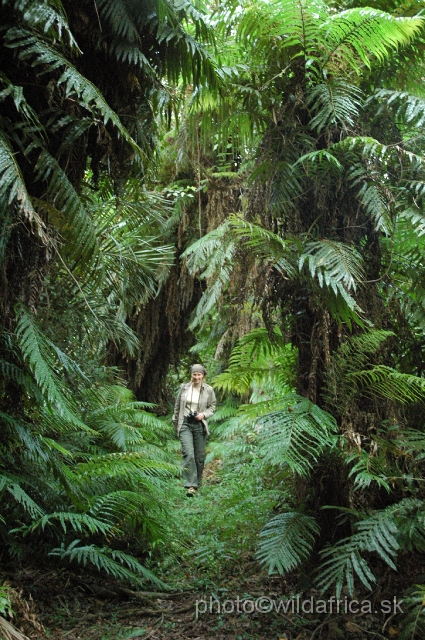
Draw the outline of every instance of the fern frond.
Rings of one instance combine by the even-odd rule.
[[[254,382],[263,386],[266,380],[275,379],[280,379],[284,366],[287,372],[294,366],[295,350],[289,345],[285,345],[280,332],[276,329],[271,340],[266,329],[260,328],[252,331],[240,339],[233,349],[228,362],[228,369],[214,378],[212,382],[213,386],[228,393],[237,393],[243,395],[249,392]]]
[[[153,479],[173,476],[176,472],[177,466],[173,464],[149,458],[145,452],[123,452],[111,453],[99,456],[92,456],[90,463],[80,463],[77,468],[83,478],[86,475],[92,478],[103,478],[106,480],[110,478],[119,478],[130,481],[131,484],[135,482],[140,482],[148,486],[152,486]]]
[[[36,166],[37,179],[47,181],[47,196],[54,204],[38,199],[34,201],[38,210],[46,212],[51,220],[60,231],[66,242],[63,251],[64,255],[74,267],[80,261],[84,262],[86,266],[98,256],[99,250],[98,243],[93,222],[76,191],[57,161],[47,151],[41,151]]]
[[[188,267],[191,273],[201,272],[198,277],[209,280],[209,287],[204,293],[193,315],[189,328],[193,330],[198,325],[207,320],[208,314],[214,307],[223,292],[228,287],[233,270],[236,247],[228,235],[229,225],[227,221],[217,228],[193,243],[182,253],[182,258],[186,258]]]
[[[230,228],[236,239],[242,241],[245,246],[253,251],[257,257],[261,257],[272,262],[275,268],[291,277],[295,275],[294,253],[293,246],[294,242],[284,240],[278,235],[259,225],[251,223],[235,215],[231,215],[228,220]]]
[[[382,365],[377,365],[368,370],[350,373],[349,377],[357,387],[357,388],[367,395],[373,395],[386,398],[400,402],[404,404],[417,401],[424,398],[425,392],[425,380],[413,375],[401,373],[389,367]]]
[[[399,545],[396,538],[397,528],[391,513],[378,512],[357,524],[356,531],[350,538],[342,540],[330,547],[323,550],[321,556],[324,561],[321,565],[318,580],[318,586],[323,591],[335,586],[336,596],[340,596],[342,588],[346,585],[350,594],[354,593],[354,579],[358,578],[366,588],[371,589],[376,579],[365,559],[361,556],[361,552],[368,552],[375,551],[391,568],[396,569],[394,562]]]
[[[394,109],[396,117],[403,119],[406,124],[413,125],[419,129],[425,124],[425,100],[421,98],[406,92],[384,89],[378,89],[369,99],[369,101],[376,100]]]
[[[34,519],[43,515],[43,510],[30,496],[23,488],[22,485],[25,481],[24,479],[9,473],[2,471],[4,472],[0,472],[0,496],[5,490],[9,493],[17,504],[21,505],[24,510]]]
[[[4,4],[14,4],[16,9],[22,12],[22,21],[29,27],[33,29],[39,29],[40,31],[50,35],[52,39],[57,38],[63,41],[67,40],[69,46],[77,50],[78,48],[76,41],[70,29],[62,3],[54,0],[44,0],[44,2],[39,2],[35,0],[5,0]]]
[[[313,278],[316,276],[321,287],[325,285],[333,290],[337,296],[339,292],[344,296],[348,290],[356,290],[357,283],[364,280],[364,271],[362,258],[356,249],[340,242],[328,240],[320,240],[322,241],[311,242],[306,245],[302,254],[299,259],[299,269],[302,270],[304,263],[308,265],[310,273]]]
[[[402,543],[402,548],[408,548],[415,540],[418,545],[418,549],[422,549],[424,544],[423,527],[423,504],[421,500],[415,499],[405,499],[400,502],[388,507],[384,510],[377,511],[355,524],[353,535],[322,551],[321,555],[324,561],[320,568],[320,573],[318,577],[318,586],[323,592],[335,585],[337,598],[346,584],[350,594],[354,592],[354,581],[357,577],[369,590],[376,579],[369,566],[361,554],[374,552],[390,567],[396,571],[395,559]]]
[[[106,536],[117,535],[118,529],[110,523],[101,520],[84,513],[77,513],[62,511],[48,514],[47,514],[31,523],[31,525],[20,529],[23,533],[31,533],[40,528],[43,532],[47,527],[55,527],[59,525],[64,533],[71,531],[75,531],[79,533],[92,534],[100,533]]]
[[[404,615],[402,621],[402,631],[400,636],[400,640],[413,640],[422,638],[425,634],[425,585],[415,584],[409,591],[403,601],[403,611]]]
[[[137,536],[142,532],[145,538],[147,533],[150,540],[154,540],[167,535],[167,523],[169,524],[166,509],[161,499],[157,501],[156,497],[145,491],[138,492],[121,490],[112,492],[104,496],[99,496],[94,499],[90,507],[90,513],[97,519],[106,520],[122,531],[129,532]]]
[[[255,557],[267,568],[269,575],[277,572],[281,574],[291,571],[300,565],[311,554],[315,539],[319,532],[319,528],[315,519],[301,512],[287,512],[275,516],[262,530],[260,534],[260,541]]]
[[[301,396],[291,394],[280,399],[282,404],[287,406],[282,410],[271,412],[258,419],[259,431],[259,451],[268,463],[280,466],[287,464],[294,472],[304,476],[308,474],[323,451],[334,446],[337,427],[336,422],[332,416]]]
[[[36,211],[27,190],[22,174],[21,170],[17,162],[13,151],[8,141],[0,131],[0,197],[6,198],[9,205],[16,203],[18,210],[24,219],[34,223],[36,229],[36,233],[45,244],[50,244],[45,224]]]
[[[361,73],[363,64],[369,68],[371,64],[370,60],[372,55],[381,62],[388,57],[391,50],[396,50],[401,46],[408,45],[423,27],[423,19],[419,17],[409,18],[397,18],[388,13],[364,7],[351,9],[329,16],[328,20],[320,26],[324,33],[328,50],[323,66],[331,71],[340,68],[341,60],[357,73]]]
[[[0,423],[3,423],[3,428],[8,431],[8,436],[11,442],[18,443],[23,447],[24,455],[27,460],[41,461],[45,462],[48,457],[41,437],[37,434],[33,434],[33,425],[25,422],[22,418],[17,418],[0,410]],[[38,402],[42,402],[43,398],[40,393],[40,397],[35,396]]]
[[[314,115],[310,122],[310,127],[320,133],[326,128],[333,126],[352,127],[359,114],[359,110],[361,105],[361,90],[354,85],[347,82],[341,78],[330,78],[326,83],[317,85],[308,93],[307,104]]]
[[[36,381],[48,402],[52,404],[62,417],[81,429],[85,430],[89,429],[77,415],[72,400],[64,395],[63,386],[60,382],[57,375],[52,366],[52,358],[49,354],[49,346],[47,341],[36,323],[34,318],[21,306],[17,308],[17,322],[16,335],[24,358],[28,363],[34,375]]]
[[[324,394],[327,402],[342,414],[344,413],[346,407],[357,391],[349,377],[350,374],[363,369],[369,364],[372,355],[378,353],[384,342],[396,334],[390,331],[372,329],[351,337],[345,342],[340,345],[337,351],[332,354],[326,377],[326,390]]]
[[[13,27],[6,32],[5,37],[6,46],[18,50],[18,55],[21,60],[27,60],[32,59],[33,66],[43,66],[43,73],[47,70],[51,72],[61,67],[65,69],[57,82],[59,86],[64,85],[66,96],[76,98],[81,105],[91,113],[102,116],[104,125],[111,122],[121,137],[131,146],[137,157],[143,158],[145,154],[130,135],[115,112],[109,106],[100,90],[79,72],[60,51],[24,29],[17,27]]]
[[[349,477],[354,477],[354,490],[361,490],[369,487],[374,482],[378,485],[386,489],[388,493],[391,491],[388,474],[387,463],[385,457],[374,455],[363,450],[359,454],[355,453],[349,455],[346,459],[347,464],[356,463],[350,468]]]
[[[117,579],[129,582],[135,585],[140,586],[147,582],[151,582],[159,588],[166,589],[167,585],[142,565],[132,556],[121,551],[111,549],[107,547],[98,547],[94,544],[82,546],[77,546],[81,540],[74,540],[68,547],[62,546],[51,551],[49,555],[56,556],[62,560],[66,559],[72,562],[76,562],[85,566],[89,563],[98,569]]]

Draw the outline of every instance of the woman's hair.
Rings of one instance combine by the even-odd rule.
[[[196,372],[201,373],[205,376],[206,376],[207,372],[204,366],[200,364],[195,364],[191,366],[190,372],[191,374]]]

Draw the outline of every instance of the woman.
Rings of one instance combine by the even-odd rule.
[[[194,364],[191,368],[191,381],[181,385],[175,404],[173,418],[173,423],[182,446],[183,462],[183,469],[182,474],[187,496],[193,496],[201,485],[204,466],[206,441],[209,434],[207,420],[215,412],[216,400],[213,388],[205,383],[206,370],[201,364]]]

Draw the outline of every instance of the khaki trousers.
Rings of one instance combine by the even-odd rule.
[[[205,460],[205,452],[207,436],[204,431],[204,427],[201,421],[189,420],[185,418],[182,426],[179,432],[179,437],[181,444],[183,457],[182,464],[183,462],[182,476],[185,487],[200,487],[202,482],[202,476]]]

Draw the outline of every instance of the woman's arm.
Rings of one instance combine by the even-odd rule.
[[[179,414],[181,397],[183,387],[183,383],[180,387],[180,388],[179,392],[175,401],[174,410],[172,420],[173,426],[174,424],[175,429],[177,429],[178,423]]]
[[[213,389],[211,387],[209,390],[207,402],[207,407],[203,413],[203,418],[201,419],[207,419],[213,415],[215,411],[216,407],[216,397]]]

